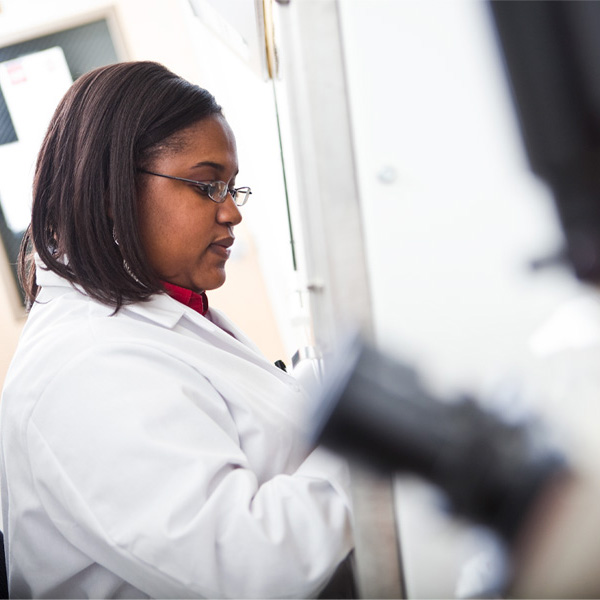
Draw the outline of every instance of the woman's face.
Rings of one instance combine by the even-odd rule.
[[[150,263],[162,280],[199,292],[220,287],[226,279],[225,268],[234,238],[233,229],[243,218],[229,193],[223,203],[217,204],[191,184],[140,172],[138,186],[140,225],[142,241]],[[215,115],[190,126],[179,134],[183,142],[176,150],[164,150],[144,168],[157,173],[205,182],[222,181],[233,189],[238,168],[236,145],[232,130],[222,116]]]

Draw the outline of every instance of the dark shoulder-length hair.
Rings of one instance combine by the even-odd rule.
[[[221,109],[209,92],[179,77],[158,63],[144,61],[119,63],[95,69],[76,80],[55,111],[39,153],[35,171],[31,223],[24,236],[19,259],[19,276],[29,304],[34,302],[39,290],[36,281],[35,253],[46,268],[58,274],[85,291],[89,296],[118,310],[123,304],[146,300],[162,287],[145,254],[139,233],[136,185],[137,170],[156,153],[173,146],[178,132],[207,117],[221,113]]]

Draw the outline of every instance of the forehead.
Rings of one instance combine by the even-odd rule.
[[[217,164],[221,164],[226,168],[237,169],[237,151],[235,137],[231,128],[222,115],[214,115],[196,123],[176,133],[164,146],[164,150],[158,154],[156,163],[177,161],[182,166],[192,166],[197,163],[204,162],[213,162]]]

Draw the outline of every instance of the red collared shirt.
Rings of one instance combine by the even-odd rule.
[[[185,305],[191,308],[202,315],[205,315],[208,310],[208,300],[205,292],[197,293],[189,289],[172,284],[168,282],[162,281],[162,283],[168,295]]]

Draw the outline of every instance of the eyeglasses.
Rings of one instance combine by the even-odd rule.
[[[224,202],[229,193],[237,207],[242,207],[247,201],[252,192],[250,187],[229,188],[227,184],[221,181],[205,182],[198,181],[179,177],[156,173],[142,169],[138,169],[139,172],[184,182],[192,185],[198,188],[202,193],[207,195],[213,201],[220,204]]]

